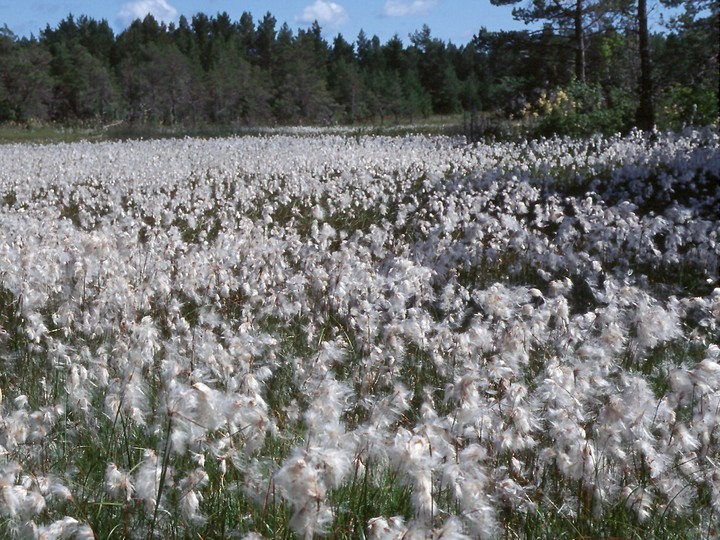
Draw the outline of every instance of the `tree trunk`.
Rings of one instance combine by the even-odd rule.
[[[640,70],[639,93],[640,102],[636,117],[637,127],[645,131],[649,131],[653,129],[655,122],[655,116],[653,104],[652,76],[651,69],[649,39],[647,11],[647,0],[638,0],[638,18],[639,40]]]
[[[584,83],[586,78],[584,33],[583,24],[583,0],[576,0],[576,5],[574,17],[574,34],[576,54],[575,66],[576,70],[576,77],[578,81]]]

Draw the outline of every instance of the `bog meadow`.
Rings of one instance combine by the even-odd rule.
[[[289,538],[448,539],[481,538],[717,538],[720,507],[720,147],[717,129],[698,129],[676,134],[630,132],[621,136],[469,144],[462,138],[422,135],[389,137],[299,132],[246,137],[2,145],[0,153],[0,536],[11,538]]]

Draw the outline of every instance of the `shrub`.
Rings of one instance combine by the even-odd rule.
[[[523,117],[530,120],[535,125],[531,130],[535,135],[548,136],[556,134],[574,137],[582,137],[598,133],[609,134],[625,131],[631,122],[633,109],[632,99],[624,90],[617,88],[604,89],[598,84],[590,84],[574,81],[563,88],[559,88],[550,94],[543,92],[537,100],[526,107],[523,112]]]
[[[704,87],[693,87],[676,84],[665,89],[660,95],[658,101],[658,123],[661,128],[677,130],[690,125],[699,126],[708,125],[717,122],[718,116],[717,96],[714,90]]]

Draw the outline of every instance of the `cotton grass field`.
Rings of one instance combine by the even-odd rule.
[[[720,143],[716,130],[661,135],[469,145],[457,137],[308,135],[0,146],[0,536],[11,538],[247,538],[491,539],[496,538],[713,538],[720,535]]]

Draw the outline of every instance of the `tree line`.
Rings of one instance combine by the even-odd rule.
[[[351,43],[340,34],[327,42],[318,24],[294,31],[268,12],[257,21],[246,11],[236,22],[225,12],[211,17],[202,13],[165,25],[149,15],[116,35],[106,21],[69,15],[54,28],[47,26],[37,37],[19,38],[6,26],[0,30],[0,122],[27,125],[50,122],[68,125],[111,125],[117,123],[190,126],[209,125],[236,126],[410,122],[435,114],[466,113],[524,120],[541,132],[619,131],[638,124],[638,114],[650,99],[652,119],[665,127],[714,122],[718,115],[718,9],[716,0],[662,0],[685,6],[662,33],[643,33],[636,2],[628,0],[492,0],[497,4],[523,4],[515,7],[515,17],[544,23],[539,31],[489,31],[482,27],[468,44],[458,45],[434,37],[427,25],[410,35],[407,46],[398,35],[385,42],[362,31]]]

